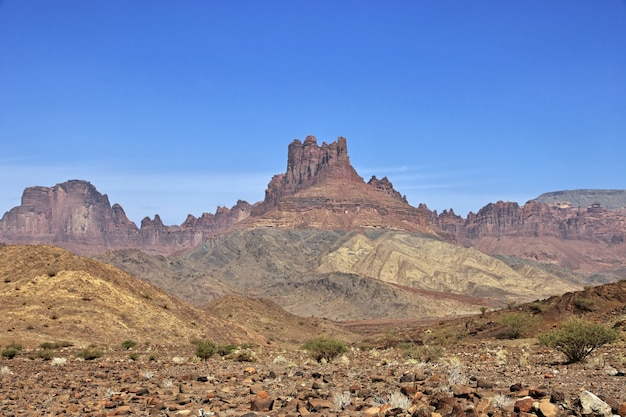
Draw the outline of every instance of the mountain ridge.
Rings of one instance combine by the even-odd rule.
[[[339,136],[336,142],[318,144],[315,137],[309,136],[302,142],[297,139],[289,144],[286,170],[269,181],[264,200],[253,204],[240,200],[232,208],[218,207],[215,214],[204,213],[199,217],[189,216],[181,225],[165,226],[159,216],[143,219],[139,227],[129,220],[119,204],[110,205],[108,198],[87,181],[73,180],[50,187],[29,187],[24,192],[21,205],[6,212],[0,221],[0,240],[9,243],[45,243],[59,245],[80,254],[96,254],[106,250],[135,248],[150,254],[166,255],[188,251],[214,237],[235,231],[266,227],[290,229],[352,230],[363,229],[384,229],[428,234],[467,247],[474,247],[488,254],[515,256],[530,260],[556,264],[587,273],[626,268],[626,208],[608,210],[595,202],[586,208],[563,203],[543,203],[532,200],[524,204],[500,201],[489,204],[464,218],[447,209],[439,214],[421,203],[418,207],[411,206],[386,177],[379,180],[375,175],[366,183],[353,168],[348,155],[347,140]]]

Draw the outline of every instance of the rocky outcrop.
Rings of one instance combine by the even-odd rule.
[[[307,136],[303,144],[299,139],[295,139],[288,147],[287,169],[285,173],[276,175],[271,180],[266,190],[264,202],[255,212],[259,214],[276,206],[283,197],[291,195],[331,178],[338,179],[348,182],[364,182],[351,165],[347,151],[347,143],[345,138],[339,137],[336,142],[328,144],[324,142],[318,147],[315,136]]]
[[[386,176],[379,180],[378,180],[376,176],[372,176],[372,178],[368,181],[368,185],[372,186],[390,196],[408,204],[406,196],[404,196],[394,189],[392,184]]]
[[[147,217],[142,220],[140,229],[128,219],[122,207],[118,204],[110,205],[107,195],[100,193],[90,182],[79,180],[71,180],[51,187],[29,187],[24,191],[21,205],[12,209],[4,215],[0,221],[0,241],[7,243],[45,243],[58,245],[80,253],[95,253],[108,249],[137,248],[153,253],[169,253],[194,247],[210,236],[218,234],[250,215],[253,206],[244,201],[239,201],[233,208],[219,207],[215,214],[204,213],[199,219],[190,214],[182,226],[165,226],[158,215],[151,219]]]
[[[500,201],[496,203],[491,203],[479,210],[476,214],[470,213],[466,219],[456,215],[453,211],[445,211],[434,219],[435,224],[442,229],[454,235],[460,241],[468,242],[485,237],[550,237],[566,240],[583,240],[593,242],[602,242],[606,244],[622,244],[626,239],[626,210],[606,210],[597,204],[593,204],[586,208],[577,208],[552,205],[530,201],[521,207],[518,203]]]
[[[0,223],[1,239],[6,242],[25,243],[41,243],[72,242],[83,245],[106,245],[110,242],[127,239],[138,232],[136,225],[127,218],[121,206],[117,205],[111,206],[107,196],[99,193],[93,185],[86,181],[73,180],[51,187],[29,187],[24,191],[21,205],[12,209],[4,215]]]

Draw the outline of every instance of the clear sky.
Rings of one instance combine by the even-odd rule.
[[[133,222],[158,213],[166,224],[181,224],[189,213],[198,216],[242,199],[253,203],[262,199],[271,176],[286,171],[287,146],[293,139],[316,135],[319,144],[346,137],[352,164],[364,179],[387,176],[412,205],[423,203],[440,212],[450,207],[463,216],[497,200],[525,202],[544,192],[582,188],[626,189],[626,0],[394,0],[390,1],[346,0],[213,0],[164,1],[160,0],[0,0],[0,214],[18,205],[25,186],[51,186],[70,179],[88,180],[113,203],[120,203]]]

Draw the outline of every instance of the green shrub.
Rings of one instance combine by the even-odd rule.
[[[58,347],[55,343],[51,342],[44,342],[39,345],[40,350],[41,349],[46,350],[52,350],[57,348]]]
[[[122,344],[121,344],[123,348],[128,350],[129,349],[137,345],[137,344],[135,341],[131,340],[127,340],[123,341]]]
[[[138,360],[140,356],[138,352],[130,352],[128,356],[130,360],[134,361]]]
[[[193,342],[196,346],[195,355],[203,360],[207,360],[217,352],[217,348],[216,344],[210,341],[206,340],[198,340]]]
[[[85,360],[93,360],[101,357],[105,354],[104,353],[93,346],[89,346],[89,347],[83,349],[78,352],[77,352],[76,356]]]
[[[38,350],[37,353],[37,357],[41,358],[42,360],[47,361],[51,360],[54,356],[53,352],[49,349],[44,349],[42,350]]]
[[[527,334],[530,329],[534,328],[537,324],[537,319],[534,317],[524,313],[510,312],[512,313],[502,313],[496,320],[496,322],[503,327],[505,337],[512,339],[517,339]]]
[[[6,358],[8,359],[12,359],[18,354],[19,350],[11,347],[8,347],[3,350],[2,349],[1,355]]]
[[[616,331],[607,327],[576,318],[567,322],[560,328],[543,335],[539,336],[540,343],[563,353],[567,358],[569,363],[581,362],[597,348],[605,344],[610,343],[616,340],[618,336]]]
[[[20,343],[12,342],[5,348],[12,349],[14,349],[18,351],[21,351],[23,347],[22,346]]]
[[[307,341],[302,347],[302,349],[307,350],[316,361],[320,362],[323,360],[329,362],[342,353],[349,351],[347,347],[342,341],[322,337],[318,337]]]
[[[225,345],[218,345],[216,348],[216,353],[217,353],[221,356],[226,356],[234,352],[238,349],[238,346],[234,344],[227,344]]]

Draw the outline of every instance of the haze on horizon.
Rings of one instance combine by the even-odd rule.
[[[391,4],[378,1],[308,2],[190,1],[178,6],[162,0],[135,2],[8,0],[0,2],[0,143],[0,213],[20,204],[22,189],[34,185],[50,186],[75,178],[89,181],[113,203],[120,203],[133,222],[158,213],[166,224],[180,224],[188,214],[214,213],[217,206],[232,206],[239,198],[253,203],[262,199],[271,176],[285,171],[288,143],[314,134],[319,144],[346,137],[352,165],[364,179],[387,176],[412,205],[423,203],[439,211],[451,208],[463,216],[497,200],[524,202],[545,192],[569,189],[626,189],[626,172],[623,161],[626,148],[626,2],[618,0],[600,2],[541,0],[522,2],[398,1]]]

